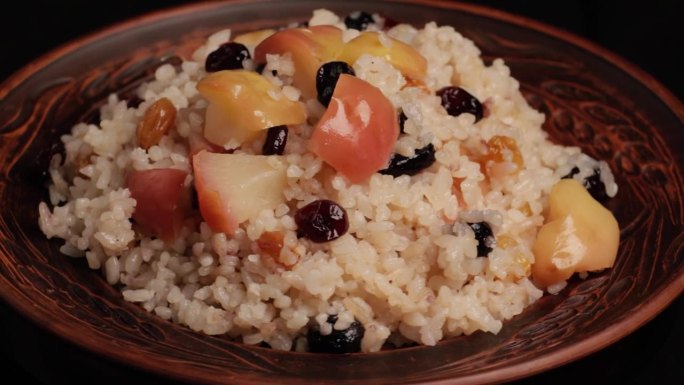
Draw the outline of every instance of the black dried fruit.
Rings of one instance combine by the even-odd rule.
[[[305,237],[314,242],[320,243],[331,241],[338,238],[347,232],[349,225],[346,211],[339,205],[335,202],[330,200],[316,200],[301,208],[295,213],[295,220],[298,230],[298,235]]]
[[[262,148],[262,155],[282,155],[287,142],[288,133],[288,129],[286,125],[279,125],[281,126],[269,127],[266,138]]]
[[[144,100],[138,96],[136,95],[134,95],[132,96],[126,100],[127,107],[130,108],[138,108],[140,105]]]
[[[346,16],[344,21],[347,28],[351,29],[355,29],[361,31],[367,29],[368,25],[373,24],[375,21],[371,14],[361,11],[355,11]]]
[[[580,172],[579,168],[575,166],[575,167],[572,168],[569,173],[562,177],[560,178],[563,179],[571,179]]]
[[[407,117],[403,111],[403,109],[400,113],[398,118],[399,122],[400,133],[403,134],[405,133],[404,129],[404,125],[407,119]]]
[[[600,202],[605,202],[608,198],[606,191],[606,187],[604,183],[601,178],[601,172],[599,167],[593,169],[594,170],[593,174],[585,178],[582,183],[587,190],[594,199]]]
[[[435,151],[434,147],[431,143],[420,149],[416,150],[414,156],[409,158],[395,153],[390,160],[388,167],[379,171],[379,173],[386,175],[392,175],[393,177],[397,177],[401,175],[414,175],[426,168],[432,165],[435,161]]]
[[[214,51],[209,54],[205,62],[205,70],[208,72],[214,72],[224,70],[243,69],[243,61],[251,58],[249,51],[244,45],[236,42],[229,42],[221,45]]]
[[[436,94],[441,97],[441,104],[445,109],[449,115],[457,116],[463,113],[471,113],[476,117],[475,122],[479,121],[483,116],[483,107],[479,100],[462,88],[450,86],[438,90]]]
[[[338,354],[359,352],[361,349],[361,341],[364,335],[365,330],[361,323],[355,320],[350,325],[347,329],[339,330],[333,329],[331,333],[326,335],[322,335],[317,324],[308,329],[307,339],[310,352],[319,353],[331,353]],[[333,325],[337,322],[337,315],[329,315],[326,322]]]
[[[494,243],[494,238],[493,233],[490,226],[487,222],[478,222],[476,223],[467,223],[475,234],[475,238],[478,242],[477,251],[479,257],[485,257],[494,249],[490,246]]]
[[[334,61],[332,62],[328,62],[322,65],[317,72],[316,79],[317,98],[321,104],[327,107],[329,104],[338,80],[341,74],[355,75],[353,68],[345,62],[339,61]]]

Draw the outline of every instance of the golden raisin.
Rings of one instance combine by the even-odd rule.
[[[515,139],[507,136],[497,136],[492,137],[486,144],[487,151],[481,159],[480,163],[490,176],[501,176],[501,174],[516,174],[523,168],[523,160]]]
[[[262,252],[274,258],[278,258],[281,250],[284,244],[283,240],[284,236],[282,232],[278,231],[272,232],[265,232],[261,235],[257,241],[257,245]]]
[[[405,77],[406,82],[405,85],[401,88],[413,87],[417,88],[424,92],[425,93],[430,93],[430,91],[425,83],[421,80],[414,79],[409,77]]]
[[[518,243],[514,238],[507,234],[502,234],[497,237],[497,246],[503,249],[507,249],[518,245]]]
[[[159,143],[162,137],[168,133],[175,125],[177,110],[168,98],[161,98],[154,103],[148,108],[138,126],[137,131],[137,135],[138,145],[142,148],[146,150]]]

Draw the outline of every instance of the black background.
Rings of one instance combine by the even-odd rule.
[[[575,33],[616,52],[652,75],[672,91],[680,100],[684,100],[684,30],[681,25],[684,12],[684,2],[655,0],[643,1],[606,0],[602,1],[534,1],[490,0],[474,2],[532,18]],[[0,20],[0,82],[41,54],[68,41],[116,22],[150,11],[188,2],[180,0],[157,1],[147,0],[89,0],[43,1],[25,0],[5,3]],[[520,381],[521,384],[536,383],[570,384],[599,382],[629,384],[684,384],[684,296],[677,300],[653,320],[632,334],[605,349],[563,367]],[[90,381],[98,383],[151,384],[171,382],[103,358],[74,346],[38,328],[0,301],[0,374],[5,380],[19,375],[19,383],[57,384]]]

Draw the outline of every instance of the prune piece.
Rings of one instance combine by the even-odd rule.
[[[436,93],[441,99],[441,103],[449,115],[457,116],[463,113],[470,113],[474,115],[476,119],[475,122],[479,121],[483,116],[483,107],[479,100],[462,88],[450,86],[441,89]]]
[[[327,107],[329,104],[338,80],[341,74],[346,74],[355,75],[353,68],[347,63],[340,61],[332,61],[322,65],[317,72],[316,79],[317,98],[321,104]]]
[[[475,238],[478,242],[477,251],[479,257],[485,257],[494,249],[490,246],[492,245],[494,236],[490,226],[487,222],[479,222],[475,223],[467,223],[475,234]]]
[[[311,327],[307,334],[307,339],[310,352],[319,353],[335,353],[335,354],[359,352],[361,348],[361,341],[364,335],[365,331],[364,327],[356,319],[347,329],[339,330],[333,329],[331,333],[326,335],[322,335],[317,324]],[[333,326],[337,320],[337,315],[329,315],[326,322]]]
[[[431,143],[424,147],[416,150],[414,156],[409,158],[395,153],[390,160],[389,166],[386,168],[379,171],[379,173],[386,175],[392,175],[393,177],[397,177],[401,175],[414,175],[426,168],[432,165],[435,161],[435,151],[434,147]]]
[[[330,200],[316,200],[301,208],[295,213],[295,220],[298,230],[298,234],[314,242],[319,243],[331,241],[338,238],[347,232],[349,225],[346,211],[336,203]]]

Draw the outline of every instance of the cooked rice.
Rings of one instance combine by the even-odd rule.
[[[358,76],[379,88],[407,117],[404,135],[397,142],[395,152],[408,156],[430,142],[437,148],[435,165],[412,177],[374,174],[366,183],[352,184],[337,173],[325,184],[323,161],[306,149],[312,126],[302,125],[291,129],[283,159],[287,166],[287,204],[268,210],[242,224],[234,236],[212,232],[207,223],[186,227],[173,245],[138,233],[130,220],[136,204],[124,182],[130,170],[171,167],[191,172],[187,139],[191,133],[202,133],[206,103],[195,87],[204,74],[205,56],[231,37],[228,30],[217,32],[178,68],[168,64],[157,68],[154,78],[140,87],[136,94],[145,101],[137,108],[130,108],[114,94],[102,108],[100,125],[80,123],[62,138],[66,153],[55,156],[50,166],[49,204],[39,204],[40,226],[46,236],[66,240],[60,251],[72,257],[84,257],[91,269],[102,269],[108,283],[121,286],[124,300],[138,303],[149,312],[210,335],[226,334],[249,344],[267,343],[275,349],[306,350],[306,328],[317,322],[323,334],[330,332],[327,314],[338,314],[335,329],[345,329],[356,319],[366,328],[361,351],[376,352],[388,341],[398,346],[410,342],[433,345],[444,338],[481,331],[498,333],[505,321],[518,314],[544,294],[530,280],[530,265],[535,262],[531,249],[551,187],[577,165],[582,179],[600,164],[574,148],[551,144],[541,127],[545,116],[528,105],[502,59],[485,66],[475,45],[452,28],[429,23],[419,30],[404,24],[390,29],[387,34],[415,46],[429,62],[426,84],[431,91],[453,84],[463,87],[485,104],[489,115],[475,125],[473,115],[447,116],[437,97],[405,84],[404,76],[384,59],[364,54],[353,66]],[[349,232],[335,241],[318,245],[297,236],[294,215],[298,207],[320,198],[333,199],[348,211]],[[492,179],[487,187],[479,163],[464,152],[499,134],[515,139],[525,162],[520,173]],[[176,129],[147,151],[135,145],[135,128],[148,107],[162,96],[168,98],[178,110]],[[288,55],[268,55],[265,76],[282,89],[284,97],[303,102],[310,117],[321,117],[325,109],[315,100],[302,100],[299,90],[291,86],[294,67]],[[496,244],[487,258],[477,256],[477,241],[465,222],[485,221],[492,225],[496,238],[509,240],[506,245]],[[266,231],[283,231],[284,245],[277,264],[256,253],[255,241]],[[309,24],[334,24],[345,30],[338,16],[323,10],[315,12]],[[600,163],[609,196],[618,190],[605,163]],[[260,154],[261,142],[237,151]],[[453,189],[454,179],[463,180],[458,189],[462,202]],[[356,31],[345,31],[344,40],[354,38]],[[548,290],[562,290],[563,283]]]

